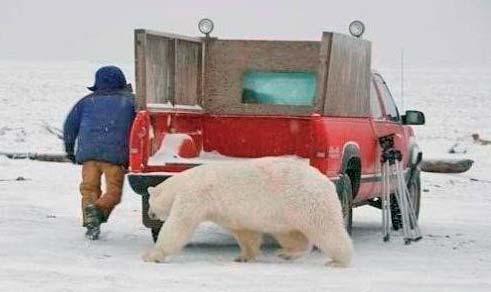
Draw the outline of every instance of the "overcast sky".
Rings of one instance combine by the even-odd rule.
[[[133,29],[143,28],[198,36],[197,21],[204,16],[214,20],[216,28],[212,35],[222,38],[291,39],[320,40],[321,31],[346,32],[350,20],[359,19],[366,23],[367,31],[365,38],[372,41],[375,66],[391,66],[399,63],[401,48],[404,48],[406,63],[410,65],[491,65],[491,0],[408,0],[332,1],[250,0],[246,1],[184,0],[179,1],[149,0],[130,1],[114,0],[0,0],[0,59],[31,60],[81,60],[109,62],[133,62]]]

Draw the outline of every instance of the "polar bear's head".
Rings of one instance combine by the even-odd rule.
[[[166,181],[155,187],[149,187],[147,191],[148,191],[149,195],[149,207],[148,214],[151,219],[158,219],[164,221],[168,217],[174,201],[175,193]]]

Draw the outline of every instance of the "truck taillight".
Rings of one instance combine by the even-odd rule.
[[[149,141],[150,116],[147,111],[139,111],[133,123],[130,136],[130,151],[129,155],[130,169],[133,172],[142,172],[144,167],[148,160],[149,154],[149,150],[148,148],[150,144]]]

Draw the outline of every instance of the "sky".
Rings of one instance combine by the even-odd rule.
[[[286,0],[250,0],[246,1],[186,0],[175,1],[153,0],[125,1],[111,0],[0,0],[0,60],[76,60],[100,62],[124,62],[129,63],[133,61],[133,29],[144,28],[193,36],[200,36],[196,23],[203,17],[211,18],[216,24],[212,35],[219,38],[251,39],[320,40],[321,31],[347,32],[348,24],[357,18],[366,24],[367,31],[364,37],[372,42],[373,66],[395,66],[400,63],[401,51],[404,50],[404,63],[408,66],[491,66],[491,0],[414,0],[410,1],[388,0],[355,1],[305,0],[300,1]]]

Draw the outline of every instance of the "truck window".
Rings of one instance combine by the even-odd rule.
[[[307,72],[247,72],[244,76],[242,90],[242,103],[286,105],[299,106],[309,106],[313,105],[316,93],[317,84],[316,83],[316,74]]]
[[[378,96],[373,80],[371,80],[370,85],[370,103],[371,117],[375,118],[376,119],[381,119],[383,118],[383,114],[381,108],[380,102]]]
[[[375,75],[375,81],[378,89],[381,96],[382,102],[385,110],[385,114],[388,119],[392,121],[400,121],[400,118],[399,113],[397,107],[387,86],[385,82],[379,75]]]

